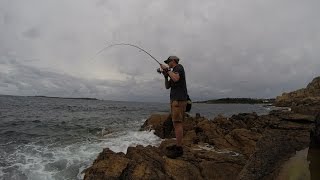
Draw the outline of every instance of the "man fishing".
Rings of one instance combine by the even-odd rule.
[[[176,56],[169,56],[167,60],[163,61],[168,65],[160,64],[161,69],[163,70],[163,74],[165,79],[165,85],[166,89],[170,89],[170,100],[171,112],[172,120],[175,132],[176,140],[176,145],[171,146],[167,147],[167,153],[166,153],[169,158],[175,158],[179,157],[183,155],[182,141],[183,135],[183,124],[182,124],[184,120],[187,103],[188,97],[185,72],[183,66],[179,62],[179,58]],[[169,70],[172,69],[172,71]]]
[[[171,146],[167,147],[167,153],[166,153],[169,158],[175,158],[179,157],[183,155],[182,141],[183,135],[183,122],[185,114],[186,108],[187,106],[189,112],[191,108],[191,101],[188,95],[187,89],[186,82],[185,72],[183,66],[179,62],[179,58],[176,56],[171,56],[166,60],[164,61],[167,65],[162,64],[155,58],[149,53],[140,47],[136,45],[127,43],[118,43],[116,44],[112,44],[104,48],[98,52],[95,56],[101,53],[105,50],[114,46],[130,46],[138,49],[149,55],[152,59],[158,63],[163,71],[159,69],[157,71],[164,74],[165,80],[165,86],[168,90],[171,88],[170,92],[170,96],[171,114],[173,124],[175,131],[176,141],[176,145]],[[169,70],[172,69],[172,71]]]

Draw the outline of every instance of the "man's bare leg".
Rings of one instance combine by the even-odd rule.
[[[173,122],[174,128],[175,129],[176,143],[177,146],[182,146],[183,130],[183,126],[182,122]]]

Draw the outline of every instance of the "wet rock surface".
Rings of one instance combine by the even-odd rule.
[[[106,148],[99,155],[91,167],[85,170],[85,175],[84,179],[268,179],[276,177],[280,165],[297,151],[308,147],[310,130],[314,124],[314,117],[299,114],[291,112],[274,111],[267,115],[259,116],[255,113],[245,113],[234,115],[230,118],[219,116],[211,120],[205,118],[200,116],[196,117],[187,117],[184,123],[184,136],[183,143],[184,155],[175,159],[171,159],[165,156],[166,147],[175,143],[173,129],[170,125],[166,124],[170,119],[170,115],[152,115],[144,124],[140,130],[154,130],[156,135],[162,138],[165,138],[159,147],[146,146],[128,147],[127,154],[113,152]]]

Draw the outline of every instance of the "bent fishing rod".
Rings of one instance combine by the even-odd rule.
[[[145,50],[142,48],[136,45],[127,43],[116,43],[105,47],[96,53],[92,59],[103,52],[104,51],[108,49],[109,48],[116,46],[129,46],[139,49],[141,51],[142,51],[147,54],[160,65],[162,64],[158,61],[158,60]],[[159,74],[163,73],[163,70],[159,68],[158,67],[157,71]]]
[[[105,47],[96,53],[94,57],[98,55],[107,49],[115,46],[129,46],[134,47],[146,53],[147,54],[160,65],[162,64],[158,61],[158,60],[145,50],[140,47],[139,46],[127,43],[115,43],[117,44],[112,44],[108,46]]]

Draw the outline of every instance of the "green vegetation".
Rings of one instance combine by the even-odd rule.
[[[199,101],[194,103],[199,103],[216,104],[269,104],[274,102],[276,100],[274,99],[263,99],[245,98],[223,98],[219,99],[216,99],[204,101]]]

